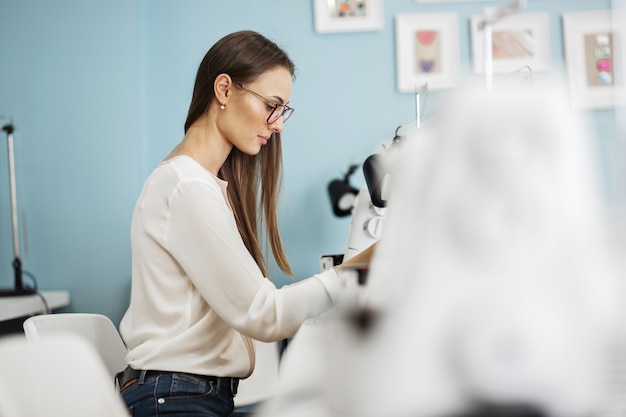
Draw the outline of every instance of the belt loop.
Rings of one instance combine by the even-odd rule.
[[[234,398],[237,394],[238,388],[238,382],[239,382],[238,378],[231,377],[230,380],[230,384],[231,392]]]
[[[115,387],[119,392],[119,390],[121,387],[121,380],[123,373],[123,371],[121,371],[117,373],[116,372],[114,380],[115,382]]]
[[[141,370],[137,381],[139,385],[140,384],[143,384],[146,377],[147,371],[148,370]]]

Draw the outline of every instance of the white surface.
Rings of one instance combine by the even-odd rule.
[[[109,417],[128,416],[125,405],[117,392],[112,388],[113,384],[102,362],[92,347],[82,339],[68,334],[38,342],[31,342],[21,337],[8,339],[0,342],[0,413],[1,417],[47,417],[52,416],[75,417]]]
[[[289,344],[281,360],[279,376],[279,384],[275,395],[263,405],[259,413],[260,417],[326,417],[330,415],[324,401],[328,362],[326,358],[327,347],[327,326],[323,318],[314,318],[305,322]]]
[[[45,340],[65,334],[71,334],[80,336],[91,344],[99,354],[109,373],[111,386],[113,387],[113,379],[115,374],[123,370],[126,366],[125,357],[127,350],[115,326],[109,318],[101,314],[78,313],[65,313],[63,314],[51,314],[34,316],[27,319],[23,325],[25,334],[27,339],[33,341]]]
[[[254,340],[256,356],[256,363],[254,371],[251,376],[246,379],[240,381],[238,392],[234,399],[236,409],[242,407],[258,403],[272,397],[276,392],[278,385],[279,355],[278,342],[267,343]]]
[[[40,297],[36,295],[28,295],[30,296],[0,297],[0,321],[4,321],[26,316],[43,313],[45,312],[45,307]],[[46,300],[50,309],[60,308],[69,305],[70,299],[69,291],[63,290],[57,291],[40,291]]]

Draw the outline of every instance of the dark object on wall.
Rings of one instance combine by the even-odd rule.
[[[331,181],[327,186],[333,212],[338,217],[342,217],[350,215],[352,212],[357,195],[359,191],[349,183],[349,179],[358,167],[358,165],[351,165],[348,170],[343,179],[336,179]]]

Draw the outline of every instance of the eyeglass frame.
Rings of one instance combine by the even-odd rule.
[[[281,104],[277,103],[246,87],[240,83],[234,83],[238,86],[248,92],[256,96],[268,104],[272,104],[273,108],[267,118],[265,123],[270,124],[274,123],[282,117],[284,123],[288,120],[293,113],[295,109],[285,104]],[[275,119],[271,121],[270,120],[276,111],[282,107],[283,109]]]

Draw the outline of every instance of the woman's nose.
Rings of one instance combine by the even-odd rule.
[[[281,116],[275,121],[270,124],[270,126],[271,130],[277,133],[281,133],[282,132],[284,128],[284,124],[283,117]]]

